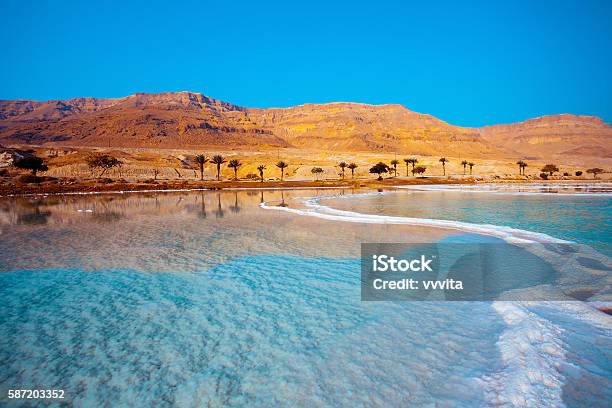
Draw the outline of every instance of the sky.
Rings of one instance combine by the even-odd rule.
[[[46,1],[0,0],[0,99],[63,99],[82,96],[119,97],[139,92],[193,91],[246,107],[285,107],[299,104],[350,101],[376,104],[399,103],[414,111],[428,113],[455,125],[472,126],[514,122],[545,114],[568,113],[596,115],[612,123],[612,1],[515,0],[499,1],[315,1],[205,1]]]

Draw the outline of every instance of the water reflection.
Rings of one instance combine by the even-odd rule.
[[[206,206],[206,202],[205,197],[203,191],[200,196],[201,205],[200,207],[200,211],[198,214],[199,218],[204,219],[208,218],[207,217]]]
[[[215,216],[218,218],[223,218],[225,214],[222,207],[221,202],[221,194],[219,193],[217,193],[217,204],[218,202],[217,208],[215,211]]]
[[[235,199],[234,200],[234,204],[229,207],[231,212],[235,213],[239,213],[241,209],[238,203],[238,194],[236,191],[234,194]]]
[[[251,211],[259,208],[261,203],[269,202],[273,205],[287,206],[289,201],[295,196],[305,196],[304,192],[262,191],[223,191],[139,193],[122,194],[116,193],[84,195],[64,195],[0,198],[0,226],[19,225],[69,224],[90,221],[102,223],[115,223],[138,214],[163,214],[180,212],[193,213],[200,219],[207,219],[211,208],[215,218],[221,219],[230,216],[239,216],[245,208]],[[324,192],[328,194],[339,194],[339,190]],[[314,190],[307,193],[314,195]]]
[[[96,269],[128,268],[149,271],[200,271],[237,256],[262,253],[296,254],[305,256],[358,257],[361,242],[373,240],[381,242],[400,242],[406,235],[408,228],[351,223],[339,228],[334,222],[277,211],[262,209],[260,204],[299,206],[295,199],[316,195],[338,195],[341,190],[287,190],[168,192],[117,194],[73,195],[0,198],[0,271],[59,267],[63,268]],[[444,231],[410,227],[411,236],[428,242],[446,234]]]
[[[281,203],[277,205],[281,207],[286,207],[289,205],[285,202],[284,191],[281,191]],[[317,193],[318,195],[318,190]]]
[[[18,214],[17,222],[20,224],[31,225],[39,225],[46,224],[49,216],[51,215],[51,211],[41,211],[39,206],[35,206],[34,212],[28,213]]]
[[[111,223],[116,222],[120,220],[124,217],[122,213],[114,211],[107,211],[105,212],[100,212],[94,213],[93,212],[92,217],[95,221],[103,223]]]

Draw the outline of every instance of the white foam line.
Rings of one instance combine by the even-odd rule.
[[[585,193],[547,192],[525,191],[512,191],[494,190],[495,186],[489,185],[492,188],[484,188],[481,186],[469,186],[461,185],[461,187],[452,187],[448,185],[433,185],[425,186],[407,185],[405,186],[394,186],[398,189],[419,191],[452,192],[482,193],[486,194],[507,195],[547,196],[551,197],[558,196],[587,197],[611,197],[612,193],[590,193],[592,192]],[[539,185],[533,185],[511,186],[506,185],[502,188],[518,189],[523,188],[579,188],[582,186],[572,185],[549,186]]]
[[[311,209],[300,209],[269,205],[265,202],[259,205],[264,209],[280,210],[304,216],[311,216],[327,220],[360,223],[406,225],[429,227],[457,230],[496,237],[511,243],[529,243],[536,242],[559,243],[570,243],[572,242],[555,238],[546,234],[527,231],[504,226],[499,226],[487,224],[479,224],[457,221],[434,219],[389,216],[373,215],[335,209],[318,203],[321,199],[330,197],[321,197],[304,200],[302,204]]]

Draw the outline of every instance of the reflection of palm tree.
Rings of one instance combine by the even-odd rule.
[[[239,205],[238,204],[238,199],[237,192],[235,192],[235,201],[234,205],[229,207],[230,209],[233,213],[239,213],[241,209]]]
[[[224,216],[224,212],[221,205],[220,193],[217,194],[218,202],[218,206],[216,212],[215,210],[215,214],[216,218],[223,218]]]
[[[264,194],[263,190],[261,191],[260,204],[264,203]]]
[[[207,218],[206,206],[204,194],[202,191],[201,196],[201,207],[200,211],[198,215],[200,218],[205,219]]]
[[[278,205],[281,207],[286,207],[289,205],[285,203],[284,195],[284,191],[281,190],[281,203]]]

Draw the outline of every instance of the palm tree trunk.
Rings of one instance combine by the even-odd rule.
[[[284,168],[281,168],[281,181],[283,181],[284,175]]]
[[[220,164],[217,164],[217,179],[219,182],[220,178]]]
[[[200,166],[200,173],[201,175],[200,180],[203,181],[203,163],[201,163]]]

